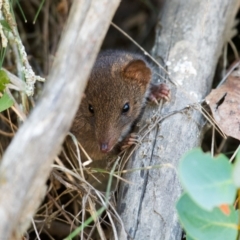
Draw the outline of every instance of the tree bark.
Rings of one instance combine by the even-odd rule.
[[[119,226],[118,231],[119,239],[135,239],[139,240],[152,239],[156,240],[170,239],[174,240],[181,239],[182,231],[178,222],[175,205],[182,191],[177,174],[179,160],[184,153],[195,147],[200,146],[202,138],[203,117],[199,110],[190,107],[189,111],[181,111],[167,118],[161,122],[160,128],[155,127],[143,140],[141,145],[127,165],[127,169],[141,169],[151,166],[161,166],[150,170],[132,171],[123,176],[130,184],[122,181],[118,203],[118,211],[122,219],[124,226]],[[214,0],[210,1],[188,0],[184,1],[174,0],[165,1],[158,25],[156,38],[153,53],[157,60],[162,58],[167,65],[170,78],[177,86],[171,85],[172,98],[171,102],[164,105],[162,115],[178,110],[198,102],[203,99],[210,90],[217,62],[226,39],[229,35],[238,6],[238,0]],[[143,125],[147,116],[153,116],[155,109],[148,107],[145,112],[145,117],[142,122]]]
[[[75,0],[71,9],[70,15],[49,77],[43,96],[36,107],[32,112],[29,118],[22,126],[17,133],[7,150],[2,160],[0,167],[0,233],[1,239],[20,239],[21,234],[26,230],[45,193],[46,188],[45,183],[51,170],[51,165],[55,156],[59,153],[61,144],[62,144],[77,110],[81,98],[91,69],[101,44],[115,11],[119,4],[120,0],[113,0],[83,1]]]

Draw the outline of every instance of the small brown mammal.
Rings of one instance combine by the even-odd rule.
[[[99,54],[91,73],[85,92],[85,95],[81,103],[72,126],[71,131],[76,137],[89,155],[94,160],[101,160],[112,154],[116,154],[119,150],[119,147],[129,134],[133,126],[140,117],[148,98],[152,101],[162,98],[168,98],[169,91],[164,84],[157,85],[153,85],[152,80],[152,69],[143,56],[123,51],[109,50]]]

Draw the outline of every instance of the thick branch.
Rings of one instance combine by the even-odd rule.
[[[48,81],[45,91],[40,101],[28,119],[19,130],[5,154],[0,167],[0,235],[2,239],[19,239],[19,237],[28,226],[32,216],[41,202],[45,192],[45,183],[49,175],[54,157],[59,153],[60,147],[69,129],[77,109],[86,84],[87,79],[105,34],[115,11],[119,3],[119,0],[113,0],[83,1],[75,0],[73,4],[69,18]]]
[[[176,170],[180,157],[187,151],[201,144],[203,121],[201,112],[194,110],[180,112],[164,120],[161,124],[160,129],[155,128],[143,141],[140,148],[128,164],[127,169],[137,169],[149,166],[161,166],[150,170],[132,171],[124,176],[132,184],[122,183],[118,205],[118,210],[122,218],[125,230],[119,226],[119,238],[123,239],[128,234],[131,239],[143,240],[148,239],[181,239],[182,232],[177,219],[175,204],[182,190],[178,179]],[[173,81],[178,83],[177,87],[172,87],[172,99],[171,103],[166,104],[163,112],[165,113],[184,108],[188,105],[203,99],[210,90],[217,62],[223,46],[226,34],[230,28],[238,6],[238,0],[214,0],[210,1],[188,0],[184,1],[170,0],[165,2],[160,22],[153,52],[157,60],[163,58],[168,65],[168,70]],[[148,108],[144,116],[153,116],[153,109]]]

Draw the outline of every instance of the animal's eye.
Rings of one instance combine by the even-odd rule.
[[[94,111],[93,107],[90,103],[88,108],[89,110],[89,112],[93,114],[94,112]]]
[[[127,113],[129,111],[130,107],[129,103],[125,103],[122,109],[122,113]]]

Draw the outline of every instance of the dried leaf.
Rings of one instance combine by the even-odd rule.
[[[206,103],[210,106],[212,114],[216,122],[222,131],[227,135],[235,138],[240,140],[240,69],[235,70],[228,78],[225,83],[218,88],[211,91],[211,92],[206,98]]]

